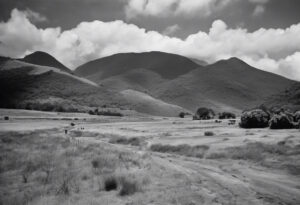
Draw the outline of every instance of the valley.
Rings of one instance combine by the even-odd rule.
[[[29,204],[107,204],[246,204],[300,204],[299,173],[300,169],[299,154],[299,129],[288,130],[252,129],[242,129],[236,125],[228,125],[228,119],[216,124],[214,120],[204,121],[193,121],[189,116],[183,119],[166,117],[136,116],[119,118],[115,117],[102,117],[80,114],[74,115],[70,114],[15,110],[1,110],[1,115],[10,115],[10,120],[0,120],[1,152],[9,161],[1,161],[1,183],[6,186],[1,186],[1,199],[3,204],[11,204],[12,200]],[[108,179],[116,180],[116,187],[108,191],[106,184]],[[44,165],[39,160],[39,156],[46,157],[51,163],[51,168],[46,169],[50,165]],[[32,169],[29,174],[22,177],[30,163],[36,164]],[[125,185],[129,192],[122,193]],[[45,174],[45,169],[49,170],[49,176]],[[18,186],[20,191],[15,191]],[[207,135],[207,131],[213,134]]]

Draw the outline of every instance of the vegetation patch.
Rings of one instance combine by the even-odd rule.
[[[240,125],[240,127],[245,128],[265,128],[269,126],[270,115],[266,112],[262,110],[258,109],[254,109],[256,110],[247,111],[242,113]]]
[[[207,131],[203,134],[206,136],[214,136],[215,135],[214,132],[210,131]]]
[[[215,112],[211,109],[203,107],[199,108],[193,117],[193,120],[206,120],[213,119],[215,115]]]
[[[130,145],[135,146],[140,146],[142,142],[143,141],[139,138],[137,137],[125,138],[127,137],[117,136],[113,136],[109,141],[109,143],[116,144]]]
[[[194,157],[203,158],[204,155],[209,148],[209,146],[205,145],[190,146],[190,145],[185,144],[173,146],[173,145],[154,144],[152,146],[151,144],[150,150],[152,151],[164,153],[168,153],[177,154],[190,157]]]

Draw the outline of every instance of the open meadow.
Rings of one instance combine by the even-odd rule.
[[[0,124],[0,184],[0,204],[48,204],[88,204],[92,205],[113,204],[181,204],[185,205],[204,204],[300,204],[300,133],[298,129],[284,130],[256,129],[243,129],[238,127],[238,123],[233,124],[226,120],[218,123],[213,120],[207,121],[194,121],[190,118],[135,117],[91,117],[79,114],[74,118],[69,114],[60,118],[56,115],[43,112],[14,111],[8,120],[1,119]],[[2,114],[9,114],[10,110],[1,110]]]

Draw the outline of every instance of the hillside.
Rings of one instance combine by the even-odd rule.
[[[123,110],[131,109],[145,114],[165,116],[177,116],[180,111],[185,110],[178,106],[168,104],[158,99],[156,99],[144,93],[132,90],[133,91],[120,92],[98,84],[81,77],[65,72],[58,68],[51,67],[32,64],[14,59],[2,58],[0,69],[0,108],[13,108],[39,110],[49,111],[86,112],[97,107],[116,108]],[[140,78],[140,84],[146,85],[148,83]]]
[[[58,68],[63,71],[70,73],[72,73],[72,71],[52,56],[47,53],[39,51],[38,51],[24,57],[23,59],[18,59],[20,60],[29,63],[37,65],[48,66]]]
[[[300,83],[298,82],[287,88],[285,90],[275,94],[267,98],[263,103],[264,106],[270,109],[275,108],[285,108],[289,109],[293,111],[297,111],[300,110]]]
[[[154,95],[155,96],[167,102],[173,103],[191,110],[195,110],[200,106],[204,106],[213,108],[218,111],[228,110],[230,111],[237,112],[263,101],[266,97],[274,94],[281,90],[283,90],[293,84],[295,82],[283,77],[254,68],[242,61],[236,58],[232,58],[227,60],[223,60],[211,65],[206,66],[204,69],[200,69],[194,70],[173,80],[161,84],[152,90]]]
[[[87,63],[78,67],[75,71],[76,74],[91,79],[95,82],[99,82],[104,79],[114,76],[122,74],[131,70],[140,69],[144,69],[152,71],[158,74],[163,78],[168,79],[173,79],[188,72],[197,68],[202,67],[191,60],[185,57],[179,55],[160,52],[146,52],[144,53],[122,53],[98,59]]]
[[[135,110],[142,113],[146,113],[148,114],[160,116],[164,116],[177,117],[179,113],[183,111],[187,112],[184,108],[174,105],[163,102],[162,100],[156,99],[149,95],[144,93],[133,90],[128,89],[121,92],[121,93],[125,99],[126,98],[128,102],[135,105]]]
[[[0,108],[19,108],[49,110],[83,111],[89,109],[89,107],[107,106],[122,107],[121,104],[125,100],[118,98],[117,94],[90,81],[73,75],[56,68],[31,64],[16,60],[9,60],[1,66],[0,71]]]

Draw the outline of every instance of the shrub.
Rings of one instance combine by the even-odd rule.
[[[139,186],[137,181],[133,179],[130,179],[129,176],[124,176],[119,178],[120,188],[121,186],[119,193],[120,196],[132,195],[140,190]]]
[[[270,129],[291,129],[296,127],[296,123],[293,122],[293,116],[290,115],[285,113],[281,113],[279,114],[275,114],[271,119],[269,123],[270,127]]]
[[[104,181],[104,187],[105,191],[109,191],[116,190],[118,188],[118,184],[116,178],[112,176],[105,178]]]
[[[9,118],[10,117],[6,116],[5,115],[4,120],[9,120]]]
[[[228,112],[221,112],[223,113],[219,113],[219,119],[236,119],[236,118],[235,114]]]
[[[208,120],[214,118],[215,114],[213,110],[211,109],[206,108],[202,107],[203,108],[199,108],[193,118],[195,120]]]
[[[95,115],[94,111],[93,110],[89,110],[88,113],[90,115]]]
[[[179,115],[180,118],[184,118],[185,117],[185,113],[184,112],[180,112]]]
[[[300,111],[298,111],[294,113],[294,120],[295,122],[299,122],[300,120]]]
[[[240,127],[245,128],[263,128],[268,127],[269,124],[268,123],[270,119],[270,115],[262,110],[258,109],[254,109],[256,110],[247,111],[242,113],[240,125]]]
[[[203,134],[206,136],[214,136],[214,132],[210,131],[207,131]]]

